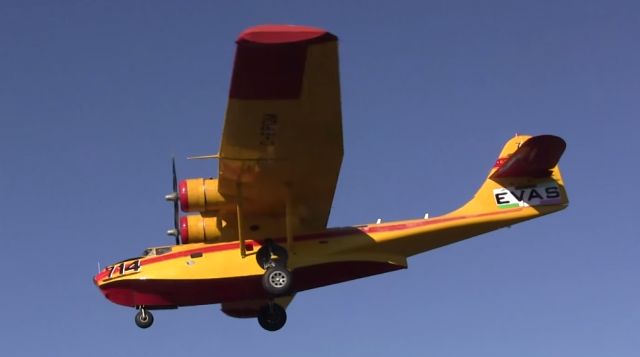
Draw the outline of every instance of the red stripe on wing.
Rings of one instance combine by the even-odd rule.
[[[316,40],[325,35],[330,35],[326,30],[319,28],[305,26],[289,25],[259,25],[244,30],[239,36],[237,40],[238,43],[250,42],[256,44],[280,44]]]
[[[335,36],[321,29],[300,26],[264,25],[247,29],[238,38],[229,97],[233,99],[250,100],[277,100],[298,99],[301,93],[306,61],[308,46],[312,44],[338,40]]]

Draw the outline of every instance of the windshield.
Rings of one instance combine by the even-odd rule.
[[[162,255],[168,253],[172,251],[172,248],[170,247],[160,247],[155,249],[156,251],[156,255]]]
[[[172,247],[159,247],[157,248],[148,248],[143,251],[142,256],[143,257],[162,255],[168,253],[172,251]]]

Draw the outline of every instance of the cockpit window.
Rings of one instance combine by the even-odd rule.
[[[156,256],[166,254],[172,251],[172,247],[160,247],[158,248],[151,248],[145,249],[141,256],[145,257]]]
[[[161,248],[156,248],[156,255],[162,255],[168,253],[172,251],[172,248],[170,247],[159,247]]]

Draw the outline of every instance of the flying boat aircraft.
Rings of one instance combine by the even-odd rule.
[[[187,179],[179,182],[173,162],[173,192],[165,197],[174,204],[174,228],[167,233],[176,237],[175,245],[146,249],[141,256],[109,265],[94,277],[94,282],[107,299],[117,304],[137,309],[134,322],[141,328],[149,328],[154,320],[151,310],[220,303],[223,313],[236,318],[256,318],[264,330],[277,331],[286,323],[286,308],[296,294],[303,291],[406,268],[408,257],[514,224],[561,210],[569,205],[558,163],[566,145],[563,139],[552,135],[517,135],[507,141],[485,180],[473,198],[457,210],[437,217],[333,228],[327,225],[343,154],[337,37],[322,29],[300,26],[264,25],[250,28],[241,33],[238,39],[221,144],[219,154],[197,157],[215,159],[218,163],[218,177]],[[193,214],[179,217],[179,209]]]

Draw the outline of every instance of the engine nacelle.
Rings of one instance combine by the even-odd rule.
[[[185,212],[197,212],[216,211],[228,204],[218,191],[218,179],[212,179],[196,178],[192,179],[183,180],[179,183],[179,187],[178,191],[181,209]]]
[[[191,215],[187,216],[182,216],[180,220],[180,235],[182,244],[185,244],[201,242],[214,241],[221,237],[221,230],[223,222],[214,216]]]

